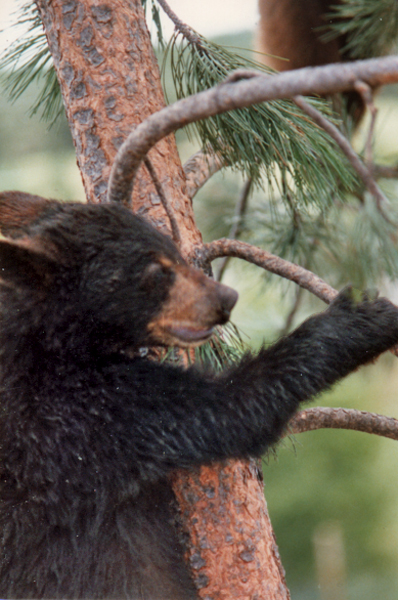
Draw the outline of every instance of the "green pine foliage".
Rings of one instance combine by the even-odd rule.
[[[291,101],[279,101],[222,115],[200,122],[196,127],[203,144],[210,142],[214,151],[223,155],[228,164],[247,173],[256,183],[261,183],[263,177],[280,185],[281,176],[288,184],[288,190],[297,204],[303,206],[315,204],[325,207],[331,196],[331,190],[335,188],[336,181],[340,182],[340,190],[353,189],[355,178],[345,159],[323,131],[302,115]],[[2,83],[11,100],[15,101],[35,81],[42,89],[31,109],[31,114],[40,113],[43,119],[52,124],[62,110],[62,101],[56,76],[39,16],[35,5],[29,2],[22,6],[19,24],[25,27],[25,34],[8,49],[1,61]],[[241,68],[264,68],[259,65],[201,37],[199,46],[181,43],[174,37],[169,46],[173,77],[178,97],[184,97],[215,85],[224,79],[231,71]],[[152,18],[157,27],[159,41],[163,42],[158,7],[152,2]],[[326,103],[321,100],[314,100],[319,109],[329,112]],[[145,9],[148,0],[143,0]]]
[[[281,201],[256,197],[244,220],[242,238],[287,260],[301,265],[317,274],[338,290],[349,282],[359,289],[379,286],[381,279],[386,276],[393,280],[398,278],[398,252],[395,223],[387,221],[378,210],[373,200],[367,193],[360,199],[351,197],[343,204],[338,199],[324,210],[299,211],[293,206],[285,205]],[[281,280],[277,277],[265,272],[266,282]]]
[[[342,51],[352,59],[362,59],[378,57],[387,54],[396,43],[398,36],[398,3],[394,0],[342,0],[340,4],[332,6],[332,10],[325,18],[331,21],[328,25],[323,28],[326,32],[324,36],[325,42],[340,36],[345,36],[346,44]]]
[[[206,370],[207,368],[213,371],[219,372],[239,361],[242,357],[244,353],[248,348],[242,338],[240,331],[233,323],[230,322],[221,328],[217,328],[211,340],[205,344],[195,348],[194,353],[194,362]],[[188,353],[189,362],[191,359],[190,353]]]
[[[158,42],[160,49],[164,50],[166,45],[164,39],[161,21],[159,8],[153,0],[151,3],[151,17],[154,24],[156,28]],[[141,3],[147,15],[148,0],[141,0]]]
[[[51,55],[48,48],[47,41],[36,4],[30,0],[22,4],[18,12],[18,20],[15,26],[21,30],[21,35],[0,57],[0,82],[10,101],[15,102],[33,83],[40,89],[30,109],[30,116],[39,114],[42,120],[48,123],[51,128],[63,111],[63,105],[61,93]],[[151,15],[157,31],[158,42],[161,49],[165,46],[160,18],[159,7],[153,2],[151,8]],[[147,0],[142,0],[142,5],[146,11]]]
[[[194,365],[205,371],[220,372],[229,367],[240,360],[248,348],[247,344],[243,341],[240,330],[231,322],[228,323],[222,327],[217,327],[214,332],[211,340],[193,349],[184,351],[172,347],[167,349],[162,357],[162,361],[181,366],[184,365]]]
[[[22,5],[18,13],[18,22],[16,26],[21,29],[22,34],[0,57],[0,84],[12,102],[16,101],[32,84],[38,84],[39,92],[30,109],[30,115],[40,114],[42,119],[52,125],[63,111],[62,99],[58,82],[38,11],[34,2],[30,1]]]
[[[394,226],[376,210],[373,200],[366,197],[345,158],[331,139],[288,99],[255,106],[207,119],[190,127],[204,145],[211,145],[213,151],[222,155],[227,164],[254,182],[262,201],[253,202],[246,217],[242,236],[248,241],[264,247],[282,257],[310,268],[338,287],[348,280],[359,286],[365,282],[375,284],[385,274],[393,278],[398,277],[398,254]],[[30,110],[31,114],[39,113],[50,125],[62,111],[62,101],[54,68],[35,3],[23,1],[17,23],[24,33],[0,58],[1,85],[13,102],[34,83],[39,92]],[[188,41],[178,34],[174,35],[163,54],[164,64],[168,63],[177,97],[182,98],[217,85],[237,69],[254,69],[269,72],[263,66],[232,49],[209,41],[192,31],[192,39]],[[374,56],[385,53],[396,40],[398,28],[398,3],[394,0],[345,0],[340,4],[332,7],[325,37],[346,36],[346,50],[352,58]],[[155,0],[141,0],[156,29],[160,47],[164,44],[158,5]],[[212,362],[217,366],[223,353],[214,343],[196,350],[206,363],[207,352],[214,357]],[[338,122],[325,100],[312,98],[312,103],[329,118]],[[394,222],[394,202],[388,213]]]
[[[306,116],[289,100],[280,100],[234,111],[206,119],[189,127],[197,133],[203,145],[210,145],[214,152],[222,156],[226,164],[242,172],[260,186],[263,181],[276,184],[285,200],[288,193],[298,206],[327,206],[332,196],[332,190],[347,191],[353,189],[356,179],[346,159],[329,136]],[[206,90],[220,83],[232,72],[238,69],[256,69],[270,74],[269,69],[198,35],[199,43],[187,43],[177,34],[172,39],[167,49],[166,57],[170,58],[172,76],[178,99]],[[328,117],[333,118],[328,103],[321,99],[311,99],[311,103]]]

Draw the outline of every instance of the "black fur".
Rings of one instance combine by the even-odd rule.
[[[398,310],[385,299],[355,301],[349,292],[344,293],[323,313],[309,319],[292,334],[254,356],[247,356],[237,367],[216,378],[127,355],[147,342],[147,328],[167,300],[175,279],[172,267],[159,272],[148,267],[162,255],[173,265],[185,264],[172,243],[125,209],[117,206],[57,206],[25,231],[29,241],[0,242],[0,263],[4,279],[1,289],[0,543],[0,598],[85,598],[151,600],[189,600],[197,597],[183,561],[168,475],[174,470],[230,457],[258,456],[276,441],[299,404],[308,400],[398,341]]]

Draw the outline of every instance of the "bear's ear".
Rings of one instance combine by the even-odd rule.
[[[49,212],[54,210],[54,208],[60,204],[55,200],[50,200],[37,196],[22,192],[14,191],[0,192],[0,230],[1,234],[7,237],[16,238],[25,236],[30,226],[46,217]]]
[[[0,281],[18,286],[28,286],[42,289],[48,287],[51,283],[56,270],[56,261],[42,250],[39,246],[36,240],[31,240],[28,238],[20,241],[4,240],[0,240]]]

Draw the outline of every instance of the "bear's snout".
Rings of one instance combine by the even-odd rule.
[[[184,264],[174,266],[175,279],[169,291],[168,300],[163,304],[162,309],[148,325],[148,331],[151,341],[167,345],[176,345],[184,347],[201,344],[212,336],[214,326],[225,324],[229,319],[232,310],[238,300],[238,293],[234,290],[207,277],[200,271]]]
[[[228,321],[232,310],[234,307],[238,299],[238,293],[234,289],[222,284],[217,284],[217,294],[220,307],[220,315],[222,318],[224,323]]]

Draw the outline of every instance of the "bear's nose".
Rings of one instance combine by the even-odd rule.
[[[218,297],[220,305],[221,310],[225,319],[228,320],[229,316],[238,299],[238,293],[233,289],[229,287],[219,283],[218,290]]]

